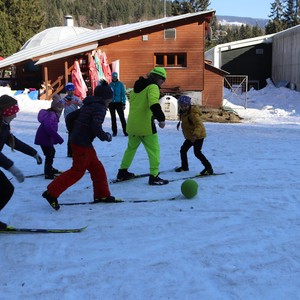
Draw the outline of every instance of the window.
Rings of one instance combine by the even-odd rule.
[[[176,39],[176,29],[174,28],[170,28],[172,29],[168,29],[164,30],[164,38],[167,39],[174,39],[172,40]]]
[[[187,67],[187,57],[186,53],[155,53],[154,56],[154,62],[156,66],[167,67]]]

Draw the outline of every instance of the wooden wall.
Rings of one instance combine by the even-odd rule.
[[[224,79],[225,71],[224,73],[220,70],[211,66],[207,64],[205,64],[205,69],[204,74],[205,72],[204,78],[205,76],[205,88],[202,93],[202,106],[209,108],[221,108],[223,105],[223,91]]]
[[[154,53],[187,53],[187,68],[166,68],[167,74],[167,79],[163,87],[166,88],[179,86],[181,90],[202,90],[204,86],[204,26],[197,23],[180,26],[176,28],[176,40],[164,40],[164,30],[154,33],[148,34],[148,41],[143,41],[141,36],[105,45],[100,45],[100,49],[105,52],[110,63],[115,60],[120,60],[120,78],[127,88],[131,88],[139,76],[144,76],[151,71],[154,66]]]

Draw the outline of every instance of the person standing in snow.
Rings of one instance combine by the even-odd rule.
[[[117,111],[122,126],[123,132],[125,136],[129,136],[128,135],[126,131],[126,122],[124,114],[124,112],[126,105],[126,96],[124,84],[120,81],[118,79],[118,73],[113,71],[112,76],[112,82],[110,83],[110,87],[112,88],[114,95],[112,101],[109,105],[109,109],[111,117],[111,126],[113,134],[113,136],[117,136],[117,130],[116,113]]]
[[[77,97],[74,94],[75,87],[73,83],[70,82],[66,84],[65,89],[67,93],[67,94],[61,101],[63,105],[64,109],[64,117],[66,120],[67,115],[72,112],[78,109],[82,106],[82,101]],[[70,143],[70,134],[68,131],[67,151],[67,157],[72,157],[72,151]]]
[[[18,139],[11,133],[10,129],[10,125],[11,121],[15,118],[19,108],[15,99],[10,96],[6,95],[2,95],[0,98],[0,166],[4,169],[12,173],[19,183],[24,182],[24,177],[23,172],[19,170],[9,158],[2,153],[2,150],[5,144],[11,147],[12,151],[16,150],[35,158],[38,164],[42,164],[42,159],[36,150],[30,146]],[[14,186],[4,173],[0,169],[0,211],[2,210],[11,198],[14,192]],[[0,230],[6,229],[7,224],[0,222]]]
[[[93,146],[93,140],[97,137],[102,141],[106,141],[110,142],[112,138],[111,134],[103,131],[102,126],[108,106],[113,96],[113,92],[106,81],[102,81],[94,90],[94,96],[88,96],[84,99],[83,104],[80,110],[71,113],[67,116],[67,125],[71,132],[70,139],[73,155],[73,163],[71,168],[57,177],[48,185],[47,189],[42,195],[56,211],[60,208],[57,198],[67,189],[81,179],[87,170],[90,174],[93,184],[93,196],[95,202],[115,202],[115,197],[111,196],[108,184],[105,168],[99,159]],[[68,122],[73,118],[73,124],[71,127]]]
[[[180,152],[181,162],[181,166],[175,169],[176,172],[186,171],[190,170],[189,169],[187,154],[188,150],[192,147],[194,148],[194,153],[195,157],[199,159],[205,168],[199,173],[202,175],[213,175],[213,169],[210,163],[201,151],[204,140],[206,136],[206,130],[204,125],[201,119],[201,113],[198,106],[194,105],[191,105],[191,98],[188,96],[180,96],[178,100],[179,110],[179,116],[180,120],[177,126],[178,131],[181,123],[183,133],[185,140],[181,147]]]
[[[59,95],[55,94],[52,101],[50,109],[42,109],[39,111],[37,119],[41,123],[37,130],[35,138],[35,144],[40,146],[45,156],[44,173],[45,179],[54,179],[56,175],[60,173],[59,170],[55,169],[53,165],[54,160],[56,151],[54,145],[57,144],[62,144],[64,141],[62,137],[58,133],[58,127],[59,119],[61,115],[63,109],[63,105]]]
[[[134,177],[134,173],[127,172],[132,162],[139,145],[142,143],[148,155],[150,167],[149,185],[161,185],[168,184],[168,180],[164,180],[159,177],[160,153],[160,147],[155,123],[155,119],[158,120],[158,125],[161,129],[165,127],[165,116],[162,110],[159,102],[160,96],[160,89],[166,78],[166,72],[164,68],[160,67],[155,67],[146,78],[141,77],[135,82],[133,91],[130,94],[129,100],[130,106],[127,124],[128,142],[127,149],[126,149],[116,178],[121,181],[129,179]]]

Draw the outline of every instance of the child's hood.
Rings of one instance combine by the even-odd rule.
[[[40,123],[42,123],[47,119],[48,119],[51,112],[50,111],[45,109],[41,109],[38,114],[38,117],[37,118]]]

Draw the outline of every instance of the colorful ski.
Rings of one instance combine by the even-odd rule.
[[[7,234],[12,233],[12,234],[31,233],[29,234],[36,233],[60,233],[77,233],[81,232],[87,228],[87,226],[81,228],[69,229],[46,229],[28,228],[19,228],[11,226],[8,226],[6,229],[0,230],[0,234],[2,233]]]

